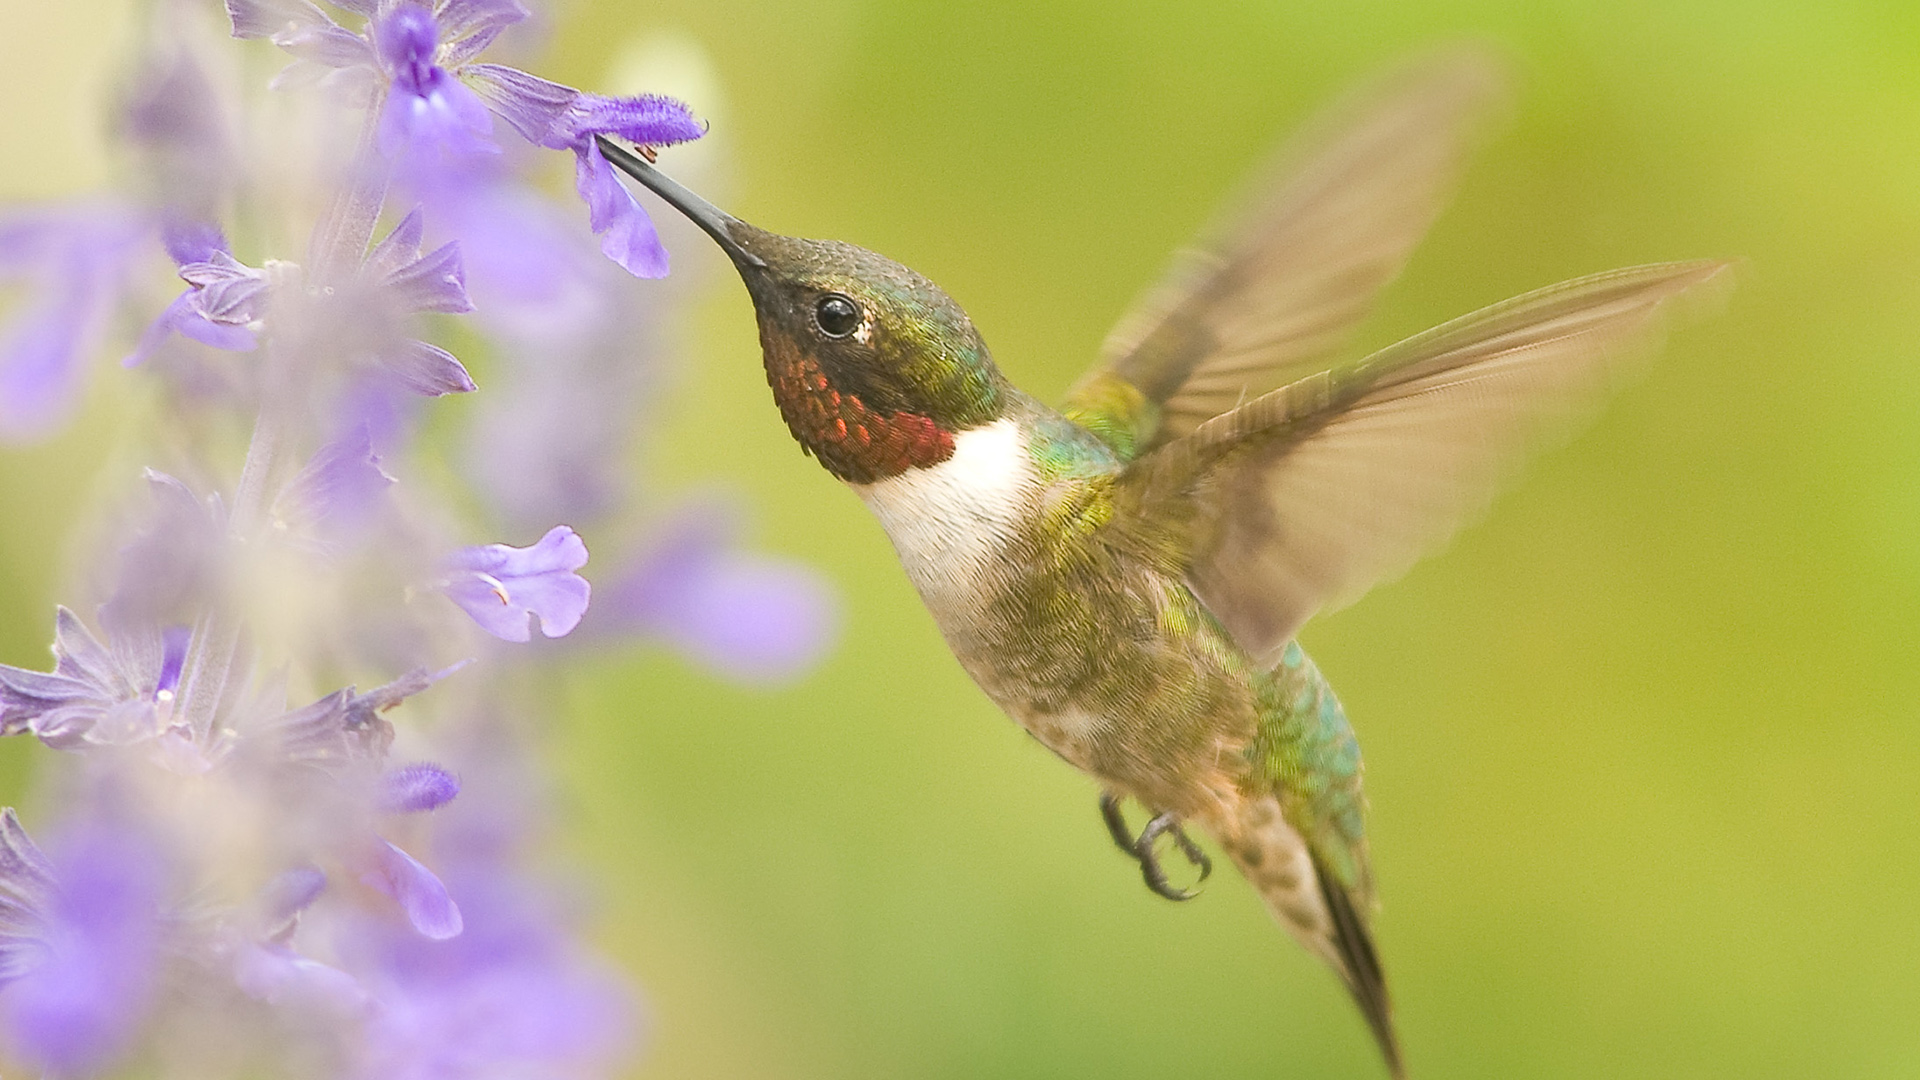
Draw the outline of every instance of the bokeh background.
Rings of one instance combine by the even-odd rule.
[[[1620,264],[1708,255],[1745,258],[1731,303],[1689,330],[1574,443],[1537,461],[1487,520],[1406,577],[1302,635],[1346,701],[1367,752],[1374,852],[1385,906],[1376,921],[1411,1065],[1419,1077],[1891,1077],[1920,1075],[1920,137],[1920,7],[1896,3],[1415,0],[1342,4],[1214,0],[574,1],[558,7],[538,71],[595,87],[658,33],[705,51],[711,79],[678,84],[717,125],[729,209],[776,231],[851,239],[915,265],[966,304],[1015,381],[1056,400],[1135,293],[1275,138],[1340,89],[1412,48],[1466,35],[1503,45],[1525,81],[1517,111],[1364,335],[1374,345],[1532,286]],[[745,295],[683,244],[681,267],[714,278],[641,468],[661,492],[719,484],[751,499],[762,546],[819,564],[846,594],[845,640],[826,665],[790,687],[745,690],[659,651],[634,649],[570,662],[547,743],[565,852],[583,868],[602,943],[645,985],[651,1032],[635,1076],[687,1078],[1381,1076],[1374,1052],[1344,995],[1228,873],[1188,906],[1151,897],[1100,829],[1093,788],[1004,720],[953,664],[865,509],[792,446],[764,389]],[[99,117],[132,17],[126,3],[0,3],[0,197],[41,197],[104,185],[119,167]],[[125,405],[110,377],[97,382],[81,424],[47,444],[0,450],[0,661],[40,666],[70,531]],[[0,746],[0,802],[24,799],[38,747]]]

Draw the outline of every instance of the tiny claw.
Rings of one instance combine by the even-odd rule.
[[[1135,840],[1127,826],[1121,804],[1122,797],[1110,791],[1103,791],[1098,801],[1103,819],[1114,842],[1123,852],[1131,856],[1136,855]]]
[[[1161,835],[1170,835],[1181,853],[1200,873],[1195,885],[1207,880],[1211,872],[1211,860],[1184,831],[1175,813],[1163,812],[1153,817],[1136,837],[1132,836],[1126,825],[1121,805],[1121,797],[1111,792],[1103,792],[1100,799],[1102,817],[1116,845],[1140,864],[1145,883],[1151,891],[1169,900],[1184,901],[1195,898],[1199,891],[1181,889],[1172,885],[1163,868],[1155,844]]]

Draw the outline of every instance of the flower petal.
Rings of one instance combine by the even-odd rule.
[[[382,357],[383,364],[399,381],[406,390],[426,396],[471,392],[477,388],[464,366],[450,352],[426,342],[410,340],[391,353]]]
[[[194,314],[190,306],[191,290],[180,294],[157,316],[144,328],[133,349],[122,361],[122,367],[132,368],[145,363],[174,334],[176,322],[184,316]]]
[[[58,848],[52,860],[57,886],[44,933],[45,959],[12,984],[0,1002],[0,1022],[7,1028],[9,1046],[46,1071],[62,1076],[90,1074],[116,1057],[143,1020],[154,979],[158,948],[158,909],[162,869],[156,853],[125,830],[97,824]]]
[[[254,350],[258,343],[255,334],[246,327],[212,321],[197,310],[198,305],[194,303],[195,293],[186,293],[180,299],[186,302],[176,314],[171,328],[183,336],[216,349],[233,352],[245,352]]]
[[[416,206],[370,251],[365,260],[366,271],[385,277],[418,259],[424,231],[424,210]]]
[[[361,423],[347,436],[323,446],[274,502],[274,518],[297,533],[316,534],[324,541],[354,533],[368,523],[379,508],[381,500],[396,480],[382,469],[380,457],[373,452],[369,425]]]
[[[400,0],[374,19],[369,28],[379,61],[392,78],[396,89],[402,88],[411,93],[420,93],[434,66],[440,37],[439,23],[432,9],[412,0]]]
[[[470,82],[490,107],[530,142],[551,149],[569,149],[573,140],[566,121],[569,109],[581,94],[579,90],[532,75],[516,68],[492,64],[471,64],[461,69],[461,77]]]
[[[237,950],[233,960],[233,982],[244,994],[272,1005],[283,1005],[295,1009],[317,1009],[327,1014],[346,1015],[359,1011],[368,1001],[367,991],[353,977],[340,970],[303,956],[284,946],[248,944]]]
[[[500,153],[500,148],[491,140],[492,116],[474,90],[435,67],[416,93],[397,84],[390,87],[378,123],[376,142],[382,154],[392,159],[408,152],[455,157],[473,154]]]
[[[267,272],[243,264],[225,251],[214,251],[206,261],[182,264],[178,276],[197,288],[200,296],[196,307],[211,320],[232,324],[242,324],[255,321],[263,315],[259,309],[270,282]]]
[[[572,145],[588,142],[595,135],[614,135],[642,145],[669,145],[701,138],[706,129],[682,102],[659,95],[642,95],[618,98],[582,93],[571,105],[567,119]]]
[[[728,515],[708,510],[689,512],[640,561],[605,588],[595,610],[596,628],[658,635],[719,672],[745,681],[770,682],[796,677],[816,663],[835,640],[840,610],[834,590],[812,569],[799,563],[739,549]]]
[[[362,877],[366,883],[382,891],[399,903],[416,931],[428,939],[443,940],[460,935],[464,920],[442,881],[423,865],[392,843],[381,839],[375,850],[375,869]]]
[[[40,938],[53,893],[53,870],[49,861],[23,828],[14,809],[9,807],[0,810],[0,983],[10,982],[26,972],[41,958]]]
[[[387,813],[413,813],[433,810],[452,800],[460,791],[460,782],[455,775],[444,768],[428,763],[416,763],[389,770],[382,779],[382,792],[378,804],[381,811]]]
[[[498,544],[462,549],[448,560],[454,573],[442,589],[486,631],[507,641],[524,642],[531,639],[530,619],[537,615],[542,633],[548,637],[562,637],[578,625],[590,602],[590,584],[575,572],[589,560],[585,543],[568,526],[555,526],[534,546],[518,549]]]
[[[384,281],[397,305],[410,312],[427,311],[455,314],[473,311],[473,305],[466,292],[459,241],[452,241],[390,274]]]
[[[319,8],[302,0],[226,0],[226,8],[232,24],[232,36],[244,39],[265,38],[288,31],[297,31],[316,26],[336,25]]]
[[[216,223],[193,220],[170,220],[162,226],[162,241],[168,253],[177,265],[206,262],[217,252],[231,252],[223,232]]]
[[[364,38],[334,24],[301,27],[273,35],[274,43],[297,59],[332,69],[374,65],[376,59],[373,49]]]
[[[455,69],[481,52],[506,28],[528,17],[529,11],[515,0],[445,0],[438,10],[441,43],[440,60],[444,67]]]
[[[316,867],[308,865],[294,867],[277,875],[262,889],[259,900],[264,922],[271,927],[283,926],[292,920],[318,899],[328,883],[325,874]]]
[[[596,144],[590,140],[575,151],[577,159],[576,184],[578,192],[588,205],[590,229],[601,238],[601,251],[618,265],[640,278],[665,277],[669,269],[668,256],[649,217],[632,195],[618,180]]]

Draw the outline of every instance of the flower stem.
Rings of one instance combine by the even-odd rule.
[[[309,244],[306,288],[331,293],[335,283],[359,270],[387,196],[389,169],[374,143],[382,101],[376,98],[367,112],[345,186],[335,194],[325,215],[317,222]],[[297,363],[300,347],[291,347],[283,333],[270,336],[259,376],[259,402],[245,462],[235,491],[228,527],[231,542],[242,546],[256,543],[268,518],[273,494],[272,476],[284,456],[286,427],[294,411],[296,390],[302,383]],[[242,639],[243,621],[232,597],[221,597],[199,622],[185,664],[181,709],[195,739],[203,746],[209,742]],[[298,287],[296,280],[282,277],[277,304],[284,313],[290,305],[310,306],[312,297],[286,297],[284,286]],[[303,311],[292,318],[293,325],[304,328],[311,321]]]
[[[327,213],[316,225],[307,257],[312,282],[323,288],[356,271],[369,246],[380,213],[385,204],[390,169],[374,143],[385,96],[378,94],[370,105],[349,170],[349,183],[337,193]]]

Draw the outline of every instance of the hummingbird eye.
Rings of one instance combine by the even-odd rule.
[[[829,338],[844,338],[852,334],[860,325],[862,318],[859,307],[846,295],[831,293],[820,298],[815,307],[815,320],[821,331]]]

